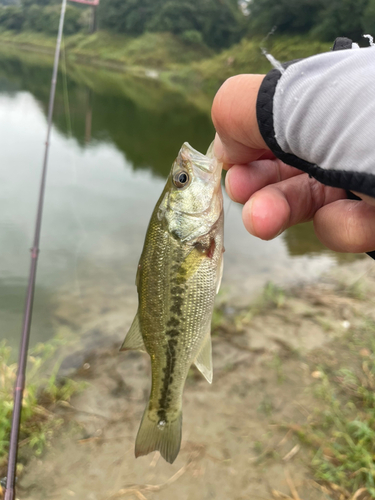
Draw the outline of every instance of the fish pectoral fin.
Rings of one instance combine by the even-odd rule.
[[[138,313],[137,313],[130,328],[120,349],[120,351],[133,350],[137,350],[142,352],[146,352],[146,350],[142,336],[140,328]]]
[[[212,351],[211,336],[209,331],[202,345],[202,347],[195,361],[195,364],[198,369],[203,375],[211,385],[213,377],[212,358]]]
[[[220,287],[222,279],[223,271],[223,261],[224,263],[223,253],[222,253],[218,264],[216,276],[216,294],[218,294]]]

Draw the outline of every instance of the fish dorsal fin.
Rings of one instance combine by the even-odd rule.
[[[137,313],[130,328],[120,349],[120,351],[137,350],[142,352],[146,352],[146,349],[143,340],[140,328],[138,313]]]
[[[198,369],[203,375],[210,384],[212,383],[213,374],[212,361],[212,355],[211,336],[209,331],[204,340],[200,351],[195,361],[195,364]]]

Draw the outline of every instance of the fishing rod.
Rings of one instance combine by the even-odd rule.
[[[33,244],[31,251],[31,262],[27,290],[19,355],[17,375],[14,390],[14,403],[9,446],[8,465],[4,500],[15,500],[15,494],[16,469],[17,463],[19,434],[23,395],[25,384],[26,367],[34,296],[37,265],[44,199],[49,150],[51,129],[59,60],[67,0],[62,0],[61,11],[58,30],[50,92],[48,112],[48,124],[41,178]]]

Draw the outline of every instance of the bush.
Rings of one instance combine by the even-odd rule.
[[[8,30],[17,30],[17,31],[21,30],[24,24],[25,18],[23,8],[18,6],[8,6],[0,8],[0,26]]]
[[[195,30],[184,30],[180,36],[180,37],[183,41],[189,44],[203,44],[203,39],[202,35],[199,31]]]
[[[363,34],[362,21],[363,15],[365,11],[369,0],[332,0],[319,13],[320,21],[312,31],[312,34],[323,40],[332,41],[338,36],[345,36],[355,40],[359,40]]]
[[[55,5],[43,6],[35,4],[26,10],[26,22],[25,24],[28,29],[53,35],[57,33],[61,9],[60,5]],[[64,28],[64,33],[68,35],[76,33],[82,28],[81,17],[81,10],[73,6],[68,5],[66,9]]]
[[[368,34],[375,35],[375,0],[369,0],[369,1],[365,10],[364,11],[362,19],[362,25],[364,33],[364,34]]]

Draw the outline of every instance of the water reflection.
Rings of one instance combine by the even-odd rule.
[[[125,326],[131,320],[136,308],[135,272],[151,212],[162,189],[165,177],[182,143],[186,140],[203,152],[213,138],[213,129],[208,113],[192,105],[188,96],[169,91],[159,82],[96,69],[70,66],[66,75],[60,73],[58,82],[43,225],[32,338],[33,342],[51,337],[57,330],[49,319],[69,294],[75,306],[88,309],[88,301],[103,301],[121,287],[118,304],[123,316],[117,321]],[[46,112],[51,74],[51,64],[27,60],[20,58],[0,56],[0,133],[2,140],[0,151],[0,302],[0,335],[17,344],[21,324],[25,285],[29,262],[28,248],[31,243],[46,128]],[[226,200],[226,248],[223,289],[232,299],[243,303],[269,279],[280,284],[317,276],[334,262],[331,253],[322,254],[320,247],[309,241],[312,230],[300,225],[272,242],[263,242],[250,236],[242,226],[241,207]]]
[[[82,147],[87,141],[88,129],[92,141],[104,142],[108,141],[114,144],[118,150],[122,151],[134,168],[151,168],[153,172],[163,177],[167,175],[176,152],[184,141],[190,142],[196,149],[204,151],[213,138],[214,130],[208,114],[193,107],[181,94],[167,91],[159,81],[139,78],[132,76],[114,74],[107,71],[73,67],[68,67],[68,74],[60,72],[57,85],[54,116],[54,124],[58,130],[68,137],[73,136]],[[13,58],[1,60],[0,73],[1,91],[25,90],[29,92],[40,102],[45,114],[47,110],[51,77],[51,70],[50,66],[38,67]]]

